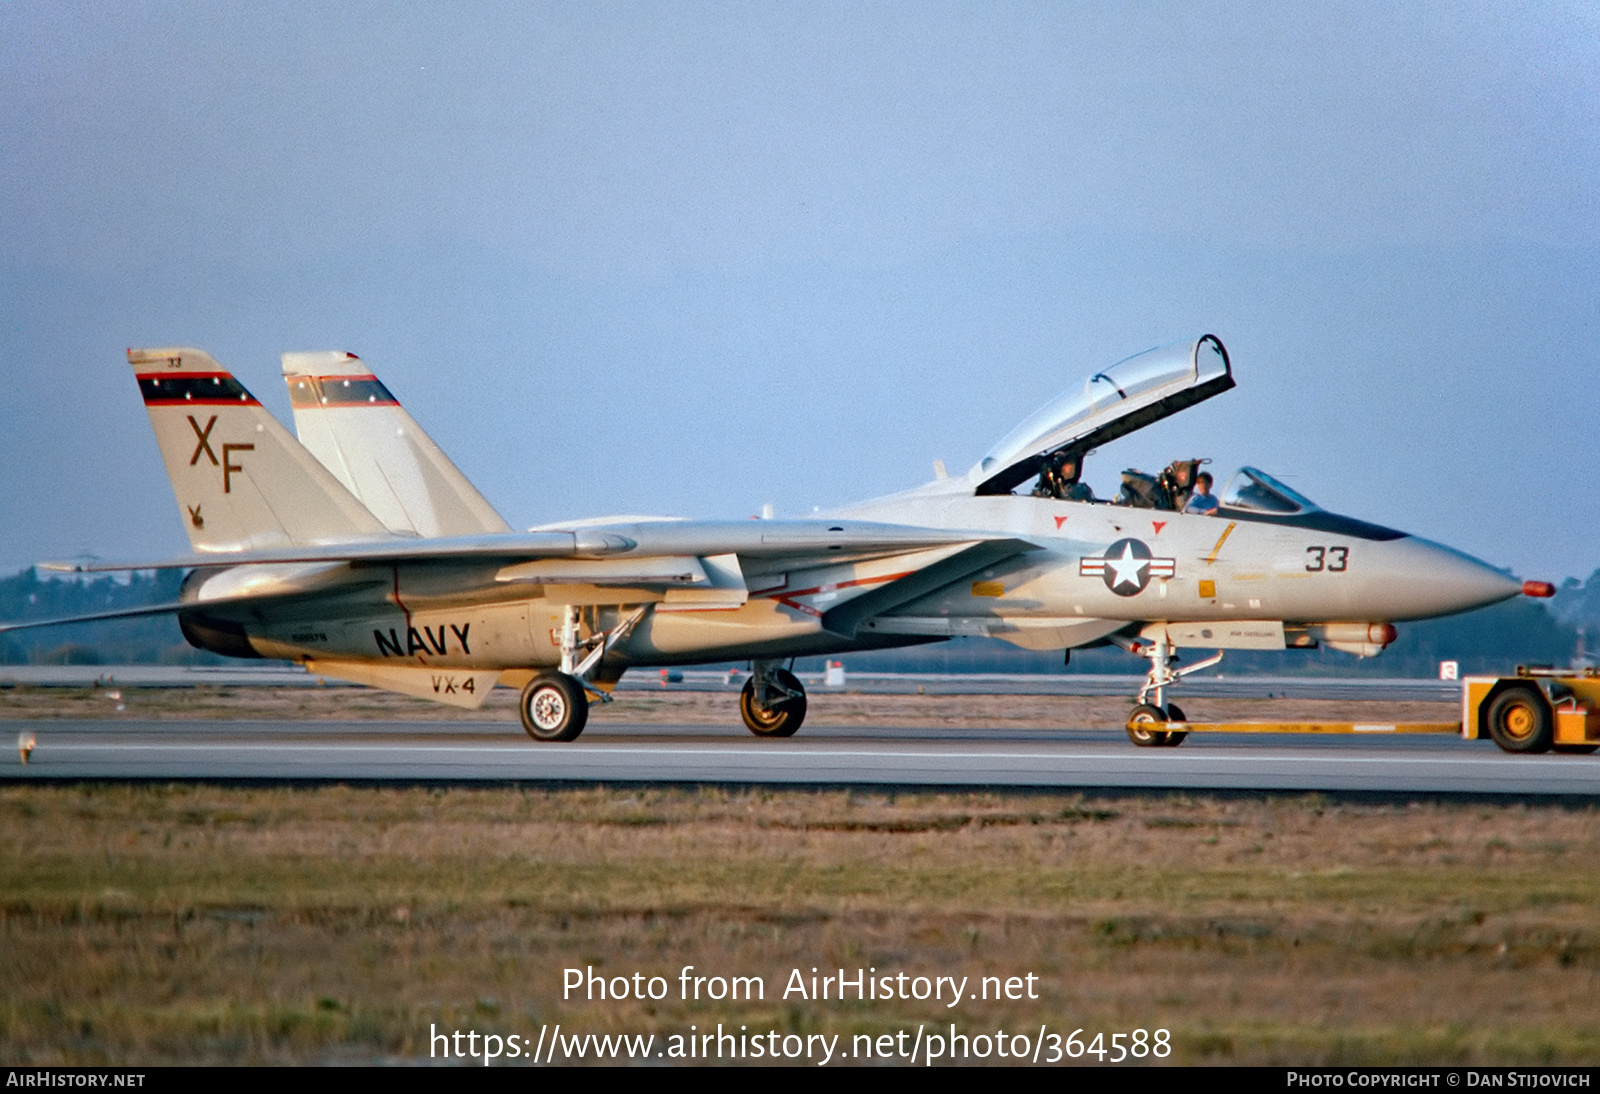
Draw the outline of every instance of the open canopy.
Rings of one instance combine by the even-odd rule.
[[[1208,334],[1195,341],[1177,343],[1145,351],[1102,370],[1039,409],[998,442],[974,469],[978,494],[1004,494],[1038,473],[1049,455],[1066,449],[1080,454],[1234,387],[1227,351],[1216,337]]]

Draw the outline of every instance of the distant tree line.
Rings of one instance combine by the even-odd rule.
[[[94,623],[0,633],[0,664],[219,664],[228,660],[188,645],[175,619],[171,614]],[[176,601],[184,571],[164,570],[91,578],[41,574],[34,567],[0,580],[0,619],[7,622],[59,618]]]
[[[1584,582],[1568,578],[1550,602],[1519,598],[1457,616],[1398,625],[1399,639],[1378,658],[1361,659],[1325,649],[1281,652],[1229,651],[1218,671],[1234,674],[1436,677],[1440,661],[1457,660],[1462,673],[1507,671],[1518,664],[1594,664],[1600,647],[1600,572],[1599,568]],[[229,660],[188,646],[172,614],[0,634],[0,664],[226,664]],[[998,640],[965,638],[903,649],[840,655],[848,670],[867,672],[1143,673],[1147,662],[1115,647],[1073,650],[1066,665],[1061,651],[1028,652]],[[177,600],[182,571],[137,572],[118,578],[89,578],[43,575],[31,568],[0,580],[0,620],[13,621],[64,617]],[[805,671],[821,671],[825,658],[804,658],[796,666]],[[1191,662],[1211,652],[1196,649],[1182,655]]]

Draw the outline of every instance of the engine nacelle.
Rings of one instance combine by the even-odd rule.
[[[195,648],[234,658],[258,658],[262,656],[251,644],[243,626],[235,622],[219,619],[200,611],[186,610],[178,613],[178,623],[184,638]]]

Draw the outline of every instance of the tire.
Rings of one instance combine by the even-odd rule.
[[[1488,709],[1487,718],[1490,736],[1503,751],[1515,754],[1536,754],[1548,752],[1553,745],[1553,720],[1551,711],[1541,691],[1534,687],[1520,685],[1507,688],[1494,698]]]
[[[1166,721],[1171,722],[1186,722],[1187,718],[1182,710],[1175,704],[1169,703],[1166,709]],[[1184,742],[1189,734],[1185,731],[1172,731],[1167,734],[1168,739],[1166,743],[1166,747],[1176,747]]]
[[[560,673],[548,673],[537,677],[528,684],[522,694],[519,710],[524,728],[530,737],[540,742],[568,742],[577,738],[585,727],[589,705],[587,693],[582,684],[572,676]]]
[[[1142,747],[1164,747],[1168,745],[1169,734],[1163,731],[1146,728],[1149,724],[1165,722],[1167,717],[1161,708],[1148,704],[1138,704],[1132,710],[1126,727],[1129,738],[1136,745]]]
[[[745,725],[755,735],[768,738],[783,738],[792,736],[801,726],[807,712],[807,702],[802,683],[788,670],[777,669],[770,674],[772,680],[781,687],[795,693],[765,706],[757,704],[754,687],[754,677],[746,681],[740,696],[740,712]]]

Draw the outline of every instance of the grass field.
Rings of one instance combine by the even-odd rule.
[[[1600,826],[1593,808],[1466,803],[1359,803],[1311,798],[699,790],[404,789],[10,785],[0,794],[0,1063],[401,1062],[429,1059],[429,1027],[531,1037],[558,1021],[568,1032],[671,1034],[723,1024],[788,1033],[877,1033],[956,1024],[965,1032],[1170,1030],[1173,1063],[1595,1063],[1600,1052],[1590,1004],[1600,986]],[[782,999],[792,969],[967,977],[1037,975],[1037,999],[939,1002]],[[562,999],[563,969],[590,968],[602,976],[661,975],[673,992],[660,1001]],[[690,964],[702,975],[762,977],[765,999],[733,1002],[679,1000],[679,971]],[[950,700],[906,697],[901,719],[978,717]],[[0,717],[17,719],[33,699],[11,694]],[[246,717],[256,699],[210,698]],[[129,715],[150,716],[143,696],[128,694]]]

